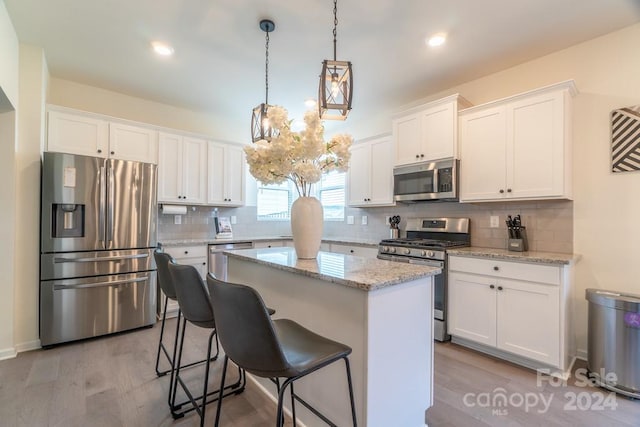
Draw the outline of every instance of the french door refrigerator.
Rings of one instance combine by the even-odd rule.
[[[157,167],[153,164],[58,153],[45,152],[43,157],[41,197],[40,321],[41,346],[46,346],[151,325],[155,322],[156,302],[156,269],[153,253],[156,244],[157,209],[156,205]]]

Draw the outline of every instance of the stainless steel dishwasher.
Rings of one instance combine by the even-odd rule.
[[[208,271],[214,275],[217,279],[225,281],[227,280],[227,256],[223,254],[224,251],[238,249],[249,249],[253,248],[253,242],[248,241],[242,242],[215,243],[209,244]]]

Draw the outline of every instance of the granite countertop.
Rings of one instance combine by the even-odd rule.
[[[292,236],[278,236],[242,237],[240,236],[229,239],[217,239],[213,238],[205,239],[165,239],[159,240],[159,245],[164,246],[180,246],[197,245],[233,243],[250,241],[251,242],[292,240]],[[377,247],[380,240],[363,239],[353,238],[328,237],[322,239],[322,243],[332,243],[352,245],[356,246]]]
[[[367,258],[321,251],[316,259],[308,260],[298,260],[294,248],[284,247],[280,248],[248,249],[224,252],[227,256],[253,262],[286,271],[334,283],[367,291],[371,291],[438,274],[442,272],[440,268],[382,260],[375,258]]]
[[[523,252],[516,252],[503,249],[475,247],[467,247],[465,248],[448,249],[447,252],[450,255],[454,255],[472,257],[524,262],[545,264],[568,265],[573,264],[579,260],[580,256],[576,254],[569,254],[545,252],[537,252],[533,251]]]

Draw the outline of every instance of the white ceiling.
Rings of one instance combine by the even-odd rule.
[[[317,82],[322,60],[332,57],[332,0],[4,0],[21,42],[43,47],[51,75],[151,100],[227,117],[230,121],[247,120],[247,130],[251,108],[264,100],[264,34],[259,28],[260,18],[275,20],[276,28],[270,37],[269,103],[286,106],[293,117],[302,116],[304,99],[316,96]],[[338,4],[338,60],[352,60],[354,73],[354,95],[353,110],[348,120],[360,120],[379,107],[381,100],[392,109],[446,88],[503,69],[635,23],[640,21],[640,0],[341,0]],[[165,40],[173,45],[176,54],[170,58],[158,58],[149,48],[151,40]],[[424,42],[426,36],[441,31],[448,33],[448,44],[438,49],[429,49]]]

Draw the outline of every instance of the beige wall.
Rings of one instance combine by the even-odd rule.
[[[10,18],[3,1],[0,0],[0,87],[14,108],[17,108],[18,98],[18,40]]]
[[[16,191],[15,206],[16,214],[15,229],[16,237],[15,252],[16,256],[15,271],[15,307],[19,307],[15,314],[14,337],[15,347],[18,352],[40,347],[38,326],[39,282],[39,233],[33,231],[39,230],[40,194],[40,154],[44,145],[45,114],[44,110],[48,78],[47,65],[42,48],[21,44],[19,56],[20,75],[19,94],[20,107],[18,121],[19,135],[15,161],[16,175]]]
[[[0,0],[0,184],[0,207],[0,240],[1,244],[0,265],[0,359],[15,356],[14,337],[14,314],[16,310],[14,303],[14,258],[15,229],[14,231],[15,212],[13,208],[15,197],[15,168],[14,164],[16,139],[16,110],[18,106],[18,42],[14,29],[4,5]]]
[[[174,129],[182,130],[202,134],[221,141],[240,142],[248,140],[249,136],[248,116],[245,135],[237,123],[222,121],[210,114],[185,109],[130,96],[120,93],[57,78],[51,78],[50,85],[48,103],[107,115]]]

